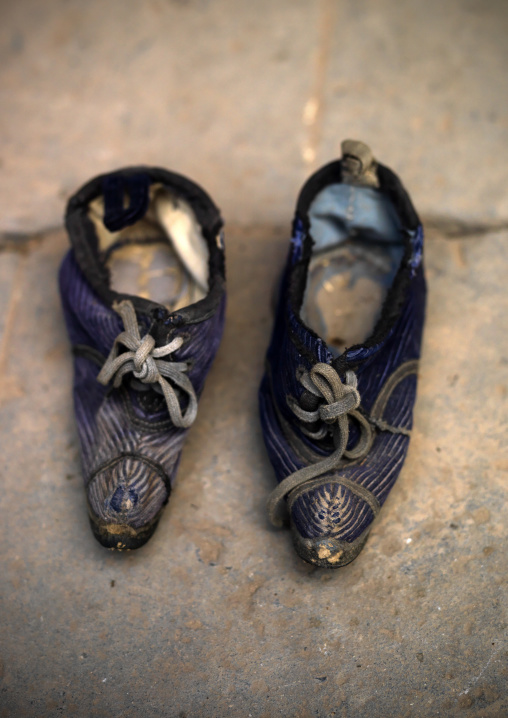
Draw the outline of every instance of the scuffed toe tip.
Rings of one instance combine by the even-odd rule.
[[[91,526],[95,537],[106,548],[122,550],[137,549],[144,545],[152,536],[156,528],[163,510],[169,498],[170,486],[163,473],[148,460],[141,457],[120,456],[115,461],[95,474],[87,485],[87,500]]]
[[[370,527],[359,536],[358,538],[351,542],[335,539],[333,537],[319,538],[303,538],[296,528],[292,525],[292,535],[295,548],[299,556],[305,561],[311,564],[324,568],[336,569],[345,566],[353,561],[361,551],[368,537],[370,531]]]
[[[151,538],[157,527],[162,511],[161,510],[154,520],[149,524],[139,528],[135,528],[127,524],[113,523],[106,523],[90,513],[89,518],[93,534],[100,544],[106,548],[120,551],[137,549],[143,546]]]
[[[346,483],[346,479],[330,477],[326,480],[318,479],[303,485],[289,495],[288,504],[293,541],[298,555],[307,562],[320,567],[331,568],[339,568],[352,562],[358,555],[365,544],[375,518],[377,501],[373,496],[362,487]]]

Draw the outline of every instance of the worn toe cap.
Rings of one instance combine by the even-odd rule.
[[[150,460],[140,456],[123,456],[111,462],[93,475],[87,487],[87,495],[90,519],[94,534],[101,544],[108,548],[127,549],[138,548],[150,538],[156,527],[163,508],[169,496],[170,484],[161,467]]]
[[[308,488],[304,486],[290,496],[288,501],[293,539],[297,552],[305,561],[322,567],[337,568],[353,561],[363,548],[375,516],[376,510],[370,503],[346,486],[339,483],[315,483]]]

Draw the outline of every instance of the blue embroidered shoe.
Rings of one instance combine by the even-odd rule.
[[[306,182],[298,199],[289,256],[282,280],[274,329],[260,392],[260,411],[265,443],[279,483],[267,501],[271,521],[279,527],[288,516],[296,549],[301,558],[319,566],[336,568],[350,563],[362,549],[373,522],[398,477],[408,449],[424,318],[426,288],[422,262],[423,230],[409,198],[396,175],[373,159],[370,149],[362,143],[349,140],[342,143],[343,158],[325,166]]]
[[[62,263],[59,280],[65,319],[74,353],[74,401],[91,527],[97,539],[107,548],[130,549],[143,545],[152,535],[170,495],[186,433],[196,417],[198,399],[222,336],[225,304],[225,284],[222,221],[218,210],[205,192],[185,177],[157,168],[138,167],[95,178],[73,196],[67,207],[66,224],[72,247]]]

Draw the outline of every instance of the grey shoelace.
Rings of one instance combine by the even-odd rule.
[[[114,387],[119,387],[125,374],[132,373],[135,378],[145,384],[158,384],[164,396],[171,420],[177,428],[188,428],[194,421],[197,414],[197,397],[193,386],[186,373],[188,366],[185,362],[165,361],[160,357],[168,356],[179,349],[184,341],[182,337],[177,337],[163,347],[155,347],[155,339],[148,334],[141,338],[135,311],[132,302],[124,300],[113,305],[113,309],[121,316],[125,330],[117,336],[110,353],[97,377],[101,384],[106,385],[114,378],[113,383]],[[183,415],[177,394],[167,378],[188,395],[188,405]],[[120,345],[126,347],[128,351],[119,353]]]
[[[293,398],[288,398],[288,404],[297,417],[305,424],[322,423],[316,431],[302,426],[302,432],[311,438],[317,440],[324,438],[332,425],[332,435],[335,448],[330,455],[293,473],[282,481],[271,494],[268,500],[267,507],[272,524],[279,527],[283,525],[284,499],[295,489],[317,477],[338,468],[343,457],[352,460],[360,460],[368,454],[374,439],[374,426],[380,430],[409,435],[409,430],[390,426],[381,417],[389,397],[396,385],[406,376],[417,371],[417,362],[407,362],[396,371],[382,389],[368,418],[358,411],[361,399],[357,387],[357,378],[353,371],[347,371],[344,384],[333,367],[324,363],[316,363],[309,372],[304,372],[299,376],[299,380],[307,391],[325,402],[314,411],[304,411]],[[380,504],[371,492],[345,478],[335,478],[333,480],[344,485],[369,503],[376,515]],[[349,435],[349,416],[357,420],[360,428],[360,437],[353,449],[347,450]]]

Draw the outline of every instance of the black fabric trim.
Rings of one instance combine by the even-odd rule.
[[[378,163],[376,168],[379,181],[379,190],[387,195],[392,202],[399,216],[403,227],[410,230],[416,230],[420,221],[408,194],[397,175],[390,168]],[[341,160],[336,160],[324,166],[311,176],[303,186],[297,201],[296,211],[298,216],[304,221],[305,228],[308,229],[308,213],[311,204],[317,194],[328,185],[342,182],[342,165]]]
[[[225,266],[224,251],[217,243],[217,237],[224,225],[219,210],[205,191],[192,181],[178,174],[159,168],[139,166],[126,168],[113,173],[109,173],[97,176],[82,187],[68,202],[65,218],[65,223],[77,262],[94,290],[108,306],[123,299],[130,299],[138,313],[151,318],[159,324],[178,326],[202,322],[212,316],[217,310],[225,290]],[[180,197],[190,204],[202,229],[203,235],[209,249],[209,292],[203,299],[185,308],[170,312],[160,304],[138,296],[118,293],[111,289],[109,272],[100,255],[98,241],[93,223],[88,216],[88,207],[91,201],[102,194],[105,178],[117,177],[127,179],[145,173],[152,183],[160,183],[168,187]]]
[[[341,160],[336,160],[324,166],[311,176],[303,186],[297,201],[295,223],[298,219],[304,227],[304,236],[301,259],[293,266],[288,278],[288,299],[295,316],[308,333],[317,339],[323,339],[302,321],[300,313],[307,281],[308,270],[314,242],[310,232],[309,209],[316,195],[328,185],[342,182]],[[405,250],[399,269],[387,294],[380,317],[370,337],[362,344],[349,347],[337,358],[332,361],[332,366],[339,372],[343,372],[352,365],[347,358],[347,350],[374,346],[382,342],[399,316],[407,294],[407,290],[411,280],[411,267],[409,263],[412,255],[412,250],[409,233],[407,236]],[[414,233],[421,223],[408,194],[396,174],[386,166],[377,164],[377,172],[379,183],[379,191],[385,193],[391,201],[400,219],[403,231]],[[289,331],[290,335],[298,350],[308,358],[309,350],[301,351],[302,342],[296,340],[296,333]],[[317,357],[313,357],[313,363],[317,362]],[[362,363],[355,360],[355,365]]]

